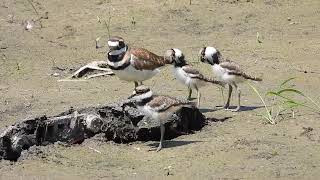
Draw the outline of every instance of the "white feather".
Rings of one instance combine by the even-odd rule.
[[[131,98],[134,100],[141,101],[145,99],[147,99],[151,97],[152,97],[153,94],[151,90],[146,93],[139,95],[137,95]]]
[[[108,41],[108,46],[115,47],[119,45],[119,42],[117,41],[113,42],[115,41]]]
[[[205,57],[210,60],[212,60],[212,55],[218,52],[217,51],[214,47],[206,47],[205,53]]]
[[[175,56],[179,58],[180,57],[182,56],[182,51],[178,49],[174,48],[173,50],[175,51]]]
[[[191,79],[192,75],[187,73],[180,67],[174,67],[173,71],[175,76],[178,81],[179,82],[186,86],[190,88],[195,89],[196,86],[198,88],[204,86],[205,84],[205,83],[198,79]]]
[[[159,116],[158,111],[157,113],[154,109],[147,105],[144,106],[140,108],[139,107],[140,111],[141,111],[147,116],[148,116],[156,120],[158,120]]]
[[[127,52],[125,51],[127,50],[125,46],[124,48],[122,48],[118,50],[114,50],[110,52],[109,51],[109,55],[119,55],[125,52]]]
[[[130,64],[128,67],[122,70],[112,70],[115,74],[117,76],[121,79],[127,81],[144,81],[151,78],[161,71],[159,69],[149,70],[138,70],[136,69]]]
[[[229,70],[225,68],[222,68],[219,64],[215,64],[212,66],[213,72],[217,80],[230,84],[235,83],[239,83],[244,81],[245,80],[244,78],[240,76],[232,75],[228,74]]]
[[[116,68],[121,66],[126,62],[125,59],[123,59],[120,61],[116,62],[112,62],[107,59],[107,63],[108,65]]]

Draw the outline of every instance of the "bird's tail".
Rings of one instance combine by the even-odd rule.
[[[219,85],[223,87],[225,86],[225,83],[214,79],[212,78],[203,77],[203,80],[206,82]]]
[[[243,74],[243,76],[245,79],[249,79],[255,81],[262,81],[262,78],[251,76],[252,75]]]
[[[242,73],[233,72],[229,72],[230,75],[233,75],[242,76],[243,78],[255,81],[262,81],[262,78],[256,77],[246,74],[242,72]]]

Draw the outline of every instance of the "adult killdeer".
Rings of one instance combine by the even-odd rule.
[[[229,85],[229,89],[228,98],[224,108],[228,109],[229,108],[231,93],[232,95],[232,86],[236,87],[238,98],[238,104],[236,108],[231,111],[239,111],[240,109],[240,100],[241,92],[237,84],[246,81],[244,80],[262,81],[262,79],[260,78],[254,77],[245,73],[240,67],[238,64],[230,60],[225,60],[227,59],[222,58],[221,54],[218,50],[213,47],[203,47],[199,52],[199,57],[202,62],[212,65],[213,71],[217,79],[218,80],[223,82]]]
[[[159,145],[157,149],[157,152],[161,150],[163,146],[163,142],[165,130],[165,126],[164,125],[165,121],[169,119],[173,114],[175,112],[181,108],[185,106],[193,107],[194,105],[189,101],[183,101],[169,96],[159,95],[153,95],[152,91],[147,87],[143,85],[142,85],[135,87],[134,93],[128,98],[130,99],[135,100],[139,110],[143,112],[146,115],[160,122],[160,128],[161,136]]]
[[[121,79],[127,81],[132,81],[135,83],[135,87],[137,87],[139,81],[141,85],[143,81],[149,79],[156,75],[160,71],[159,67],[163,66],[172,62],[166,62],[163,56],[159,56],[145,49],[141,48],[131,48],[126,45],[122,37],[114,36],[116,37],[111,37],[108,41],[109,50],[108,54],[107,63],[109,67],[115,74],[117,76]]]
[[[175,76],[178,81],[186,86],[187,86],[188,90],[189,90],[188,99],[189,101],[191,99],[192,89],[195,89],[197,92],[197,104],[198,108],[200,106],[200,102],[201,94],[199,90],[200,87],[204,86],[209,83],[216,84],[220,84],[218,85],[224,86],[224,83],[205,77],[196,69],[191,65],[188,64],[182,51],[178,49],[171,49],[166,51],[165,58],[167,61],[171,61],[174,66],[173,72],[174,71]]]

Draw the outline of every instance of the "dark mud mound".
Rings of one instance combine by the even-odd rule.
[[[102,133],[106,140],[111,140],[118,143],[126,143],[136,141],[159,140],[160,134],[159,127],[159,123],[154,120],[147,117],[138,111],[133,102],[127,100],[121,102],[99,107],[92,107],[76,110],[72,108],[56,116],[50,117],[44,116],[25,120],[15,124],[5,129],[0,136],[0,159],[17,160],[21,154],[22,151],[28,149],[32,146],[47,145],[58,141],[71,144],[82,143],[85,139]],[[196,130],[200,130],[205,124],[205,118],[197,108],[183,107],[176,112],[165,124],[166,128],[166,139],[174,138],[182,134],[186,134]]]

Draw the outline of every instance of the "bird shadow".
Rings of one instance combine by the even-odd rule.
[[[239,111],[237,112],[241,112],[244,111],[242,112],[250,111],[260,108],[265,107],[263,106],[241,106]],[[236,106],[229,106],[229,110],[236,109]],[[225,109],[221,106],[215,106],[219,109],[216,110],[222,110]]]
[[[188,141],[172,140],[167,140],[165,141],[164,142],[164,148],[171,148],[181,146],[187,145],[193,143],[204,142],[202,141]],[[154,142],[156,143],[151,143],[147,145],[150,146],[154,148],[158,147],[159,146],[159,142]]]
[[[223,122],[233,117],[229,116],[227,117],[220,118],[216,118],[210,117],[212,118],[207,118],[207,121],[214,122]]]
[[[198,110],[202,113],[213,112],[219,110],[219,109],[203,108],[201,108]]]

